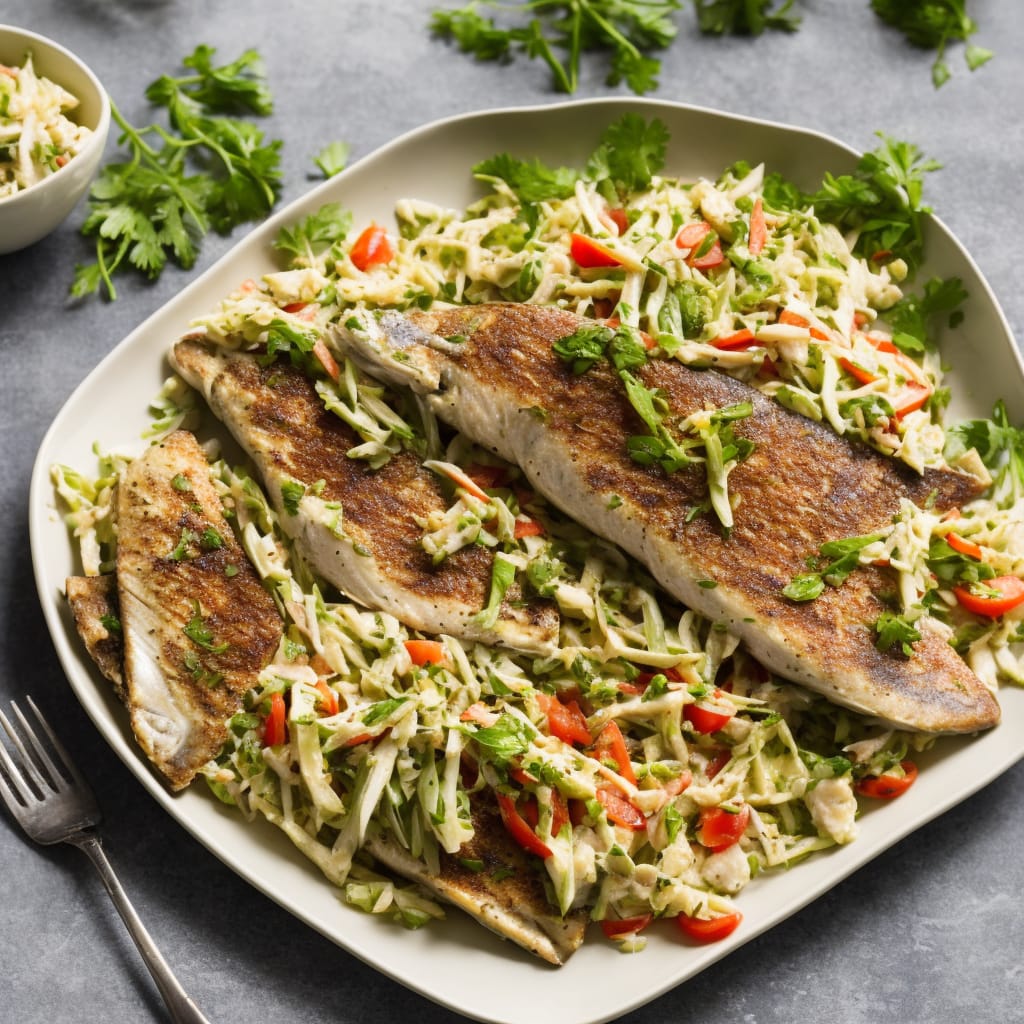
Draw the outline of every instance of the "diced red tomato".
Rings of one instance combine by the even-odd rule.
[[[600,922],[600,926],[605,936],[613,941],[638,933],[648,926],[653,919],[653,914],[646,913],[640,915],[618,919],[605,919]]]
[[[690,250],[690,255],[686,257],[686,261],[689,265],[698,269],[708,269],[720,265],[724,260],[724,255],[720,242],[717,236],[706,252],[700,253],[706,239],[713,229],[705,220],[684,225],[677,234],[675,243],[678,248]]]
[[[578,704],[574,701],[563,704],[558,698],[544,693],[537,693],[538,704],[548,720],[550,734],[567,743],[586,745],[591,744],[591,736],[584,716]]]
[[[472,464],[466,467],[465,472],[470,479],[481,488],[486,489],[506,486],[508,482],[508,472],[505,467],[497,465]]]
[[[751,212],[748,235],[748,251],[755,257],[760,254],[767,240],[767,229],[763,209],[763,201],[759,196],[755,201]]]
[[[496,793],[500,816],[505,826],[514,840],[525,850],[545,859],[552,856],[552,851],[536,834],[519,812],[516,802],[512,797],[505,794]]]
[[[976,560],[980,561],[983,557],[983,553],[980,546],[956,533],[951,531],[945,535],[945,539],[949,546],[959,553]]]
[[[730,721],[735,712],[731,710],[721,710],[709,708],[697,703],[691,703],[684,706],[684,719],[690,723],[697,732],[704,734],[710,734],[718,731]],[[718,696],[720,691],[716,691],[714,696]]]
[[[357,238],[349,253],[350,260],[360,271],[366,271],[372,267],[389,263],[394,258],[394,250],[389,239],[385,228],[376,224],[370,224]]]
[[[264,733],[263,742],[265,746],[276,746],[285,743],[287,739],[286,705],[282,693],[276,692],[270,696],[270,709],[264,724]]]
[[[691,771],[686,769],[679,775],[663,783],[663,788],[668,796],[673,797],[682,793],[692,784],[693,776]]]
[[[515,539],[519,539],[531,536],[541,536],[545,534],[545,530],[542,524],[537,520],[531,517],[526,517],[520,516],[515,519],[513,534]]]
[[[573,232],[570,239],[570,254],[579,267],[586,269],[621,266],[623,261],[618,255],[606,246],[587,236]]]
[[[339,708],[337,694],[328,685],[325,680],[317,680],[316,687],[320,695],[317,703],[319,704],[321,711],[324,715],[331,716],[338,714]]]
[[[678,928],[689,938],[700,943],[710,943],[722,940],[732,933],[742,921],[742,914],[737,911],[732,913],[708,919],[680,915],[675,918]]]
[[[650,350],[656,347],[656,341],[648,333],[638,329],[635,333],[639,334],[641,340],[645,347]],[[614,329],[620,326],[621,322],[620,318],[616,316],[609,316],[604,318],[603,322],[609,327]]]
[[[977,591],[966,585],[954,586],[954,593],[960,605],[973,614],[989,618],[996,618],[1017,607],[1024,601],[1024,580],[1017,576],[1007,575],[983,581],[977,585]]]
[[[716,851],[724,850],[738,841],[746,829],[750,814],[749,807],[745,804],[736,812],[727,811],[719,807],[708,807],[701,810],[696,834],[699,842],[707,848]]]
[[[612,720],[605,725],[594,742],[592,753],[595,758],[603,763],[614,765],[618,773],[630,782],[635,785],[637,780],[621,730],[616,722]]]
[[[628,216],[625,210],[621,208],[613,208],[605,211],[602,216],[601,219],[616,230],[617,235],[622,235],[628,230],[629,224]]]
[[[596,798],[604,809],[609,819],[614,823],[634,831],[642,831],[646,829],[647,823],[643,812],[638,808],[619,791],[611,786],[601,786],[596,791]]]
[[[732,751],[728,748],[722,748],[716,752],[709,762],[705,770],[705,773],[708,779],[713,779],[728,763],[732,757]]]
[[[451,662],[443,642],[419,639],[412,639],[403,642],[413,664],[417,666],[424,666],[433,664],[450,667]]]
[[[858,781],[855,786],[857,793],[863,796],[879,799],[891,799],[900,795],[910,788],[917,776],[917,768],[915,763],[909,760],[905,760],[901,762],[902,775],[884,773],[878,776],[865,776]]]
[[[498,716],[481,701],[478,701],[468,706],[461,714],[460,721],[472,721],[487,728],[494,724]]]
[[[679,231],[674,242],[678,248],[694,250],[698,249],[705,238],[713,229],[706,221],[686,223]]]

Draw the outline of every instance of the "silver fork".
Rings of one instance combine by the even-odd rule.
[[[102,818],[93,793],[31,698],[26,700],[40,728],[35,731],[16,703],[11,704],[14,723],[0,711],[0,724],[9,738],[11,749],[6,748],[0,736],[0,797],[30,838],[45,845],[67,842],[85,851],[97,869],[110,896],[136,944],[165,1002],[175,1024],[209,1024],[178,982],[145,928],[105,856],[96,827]],[[49,750],[40,735],[40,730],[49,741]]]

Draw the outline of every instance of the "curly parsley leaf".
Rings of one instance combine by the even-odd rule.
[[[163,75],[148,86],[145,97],[167,111],[168,128],[155,123],[139,129],[128,123],[114,102],[110,110],[122,133],[120,143],[128,149],[126,160],[107,164],[92,187],[82,233],[95,239],[95,262],[77,265],[70,293],[77,298],[103,290],[110,300],[117,298],[113,275],[131,267],[152,279],[158,277],[170,259],[185,270],[194,266],[201,240],[211,229],[226,234],[240,223],[263,218],[274,206],[280,192],[279,141],[264,142],[264,135],[251,121],[233,114],[265,116],[273,106],[258,53],[250,49],[228,64],[214,66],[214,48],[201,45],[181,63],[193,73],[177,77]]]
[[[932,79],[935,87],[939,88],[952,76],[945,58],[946,47],[951,42],[966,42],[965,62],[972,72],[993,57],[992,51],[968,42],[977,29],[976,23],[966,13],[966,0],[871,0],[871,7],[881,20],[902,32],[911,45],[937,51],[932,67]]]

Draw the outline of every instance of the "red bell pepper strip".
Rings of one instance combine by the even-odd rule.
[[[585,718],[578,704],[574,700],[564,704],[555,697],[544,693],[537,693],[538,705],[547,718],[550,734],[569,744],[589,745],[592,740]]]
[[[317,702],[320,706],[321,712],[329,717],[338,714],[339,708],[337,694],[327,685],[326,680],[317,680],[316,687],[320,695]]]
[[[496,793],[500,816],[505,826],[514,840],[525,850],[545,859],[552,856],[552,851],[536,834],[530,827],[517,808],[515,800],[510,796]]]
[[[514,524],[513,535],[515,539],[519,539],[531,536],[541,536],[545,534],[544,526],[537,520],[531,517],[516,517]]]
[[[615,766],[617,773],[635,786],[637,780],[621,730],[615,721],[611,720],[607,723],[599,734],[594,744],[592,753],[595,758],[603,763],[608,763]]]
[[[282,692],[276,692],[270,695],[270,709],[264,724],[264,734],[263,741],[265,746],[276,746],[287,742],[286,706]]]
[[[755,200],[750,217],[748,236],[748,250],[753,257],[760,254],[767,240],[767,229],[763,209],[763,202],[760,197]]]
[[[638,808],[620,792],[611,786],[599,786],[596,791],[596,798],[604,809],[607,817],[614,823],[636,832],[645,830],[647,826],[646,818],[642,811]]]
[[[745,328],[733,333],[713,339],[711,343],[713,347],[723,350],[740,350],[749,348],[760,344],[750,329]]]
[[[983,557],[982,547],[954,532],[950,532],[945,535],[945,539],[949,546],[959,553],[975,560],[981,561]]]

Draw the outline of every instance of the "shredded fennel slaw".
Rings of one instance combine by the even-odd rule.
[[[998,418],[947,432],[941,421],[945,385],[939,355],[925,334],[929,309],[950,312],[951,282],[929,282],[922,298],[902,293],[908,265],[894,253],[855,254],[857,235],[819,218],[761,166],[736,165],[715,181],[686,183],[654,174],[640,187],[615,191],[596,173],[558,182],[557,195],[527,196],[516,166],[495,160],[476,173],[491,191],[464,212],[404,199],[380,258],[366,260],[342,210],[324,210],[282,241],[292,266],[246,283],[194,327],[224,347],[261,347],[310,367],[322,398],[362,439],[348,454],[378,467],[404,446],[413,448],[451,487],[448,513],[420,523],[424,548],[437,563],[468,543],[496,549],[490,613],[512,581],[559,606],[561,625],[557,654],[539,659],[443,637],[429,660],[417,656],[416,637],[390,615],[365,610],[325,589],[293,550],[260,486],[246,471],[215,460],[212,469],[243,544],[287,620],[286,640],[231,723],[231,739],[204,774],[219,798],[280,827],[354,905],[417,926],[442,913],[432,900],[377,873],[363,849],[385,831],[433,872],[472,835],[471,802],[496,799],[531,830],[553,907],[564,913],[584,906],[593,920],[731,917],[734,898],[755,875],[856,837],[859,779],[904,775],[910,754],[930,747],[933,737],[890,730],[771,675],[717,625],[666,598],[643,571],[528,491],[518,473],[438,425],[422,407],[367,378],[331,347],[334,322],[359,330],[377,309],[502,300],[556,303],[641,338],[653,354],[732,373],[793,409],[913,466],[966,466],[993,484],[987,494],[952,518],[906,503],[885,530],[825,550],[791,596],[802,601],[862,565],[887,561],[899,579],[900,638],[912,648],[913,621],[926,614],[949,621],[957,647],[988,686],[1022,681],[1020,606],[996,617],[970,613],[957,596],[994,578],[1024,574],[1019,473],[1012,471],[1019,434]],[[61,466],[54,473],[88,573],[110,569],[116,545],[111,496],[120,460],[107,456],[95,482]],[[195,402],[172,380],[154,405],[160,432],[191,423]],[[276,693],[288,698],[286,742],[265,746],[267,713]],[[727,489],[728,464],[709,471],[709,489]],[[639,926],[617,937],[626,951],[642,948]]]
[[[92,135],[91,130],[72,121],[66,114],[78,107],[79,99],[54,82],[36,73],[30,52],[21,67],[0,66],[0,198],[13,195],[52,175],[82,150]]]

